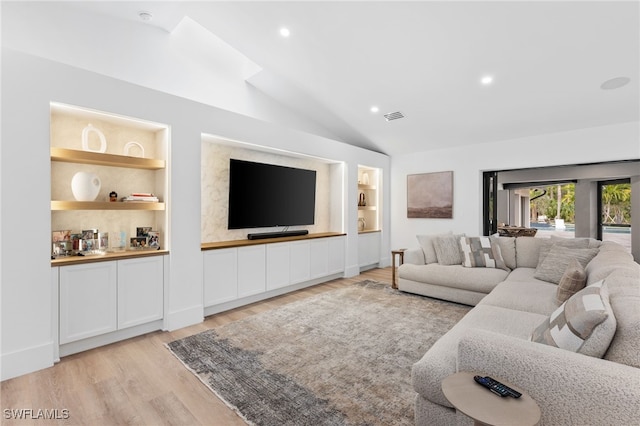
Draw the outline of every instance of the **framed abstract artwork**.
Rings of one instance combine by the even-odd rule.
[[[444,172],[439,172],[407,175],[407,218],[438,218],[453,219],[453,171],[446,171]]]

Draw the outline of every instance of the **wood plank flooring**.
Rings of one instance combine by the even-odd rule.
[[[366,271],[358,276],[346,279],[339,279],[208,317],[202,323],[170,332],[155,332],[63,358],[53,367],[2,382],[0,388],[0,424],[5,425],[184,425],[245,425],[244,421],[220,400],[173,356],[164,345],[169,342],[299,300],[366,279],[391,283],[391,267]],[[23,419],[15,419],[14,410],[22,410]]]

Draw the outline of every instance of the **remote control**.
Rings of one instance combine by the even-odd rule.
[[[487,388],[491,391],[502,397],[511,396],[515,398],[519,398],[522,394],[505,385],[500,382],[495,380],[488,376],[484,377],[478,376],[474,376],[474,380],[481,385]]]

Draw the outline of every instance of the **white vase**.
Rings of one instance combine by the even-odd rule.
[[[72,192],[76,200],[81,201],[94,201],[98,195],[101,187],[101,182],[99,178],[95,173],[85,172],[77,172],[73,177],[71,183]]]
[[[92,126],[92,124],[88,124],[82,131],[82,146],[84,151],[103,153],[107,152],[106,151],[107,145],[105,137],[103,133],[98,129]],[[96,150],[89,147],[89,133],[96,133],[100,141],[100,148]]]

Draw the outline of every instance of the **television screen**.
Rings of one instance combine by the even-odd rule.
[[[240,160],[230,159],[230,166],[228,229],[235,229],[280,226],[307,225],[314,224],[316,180],[316,171]]]

